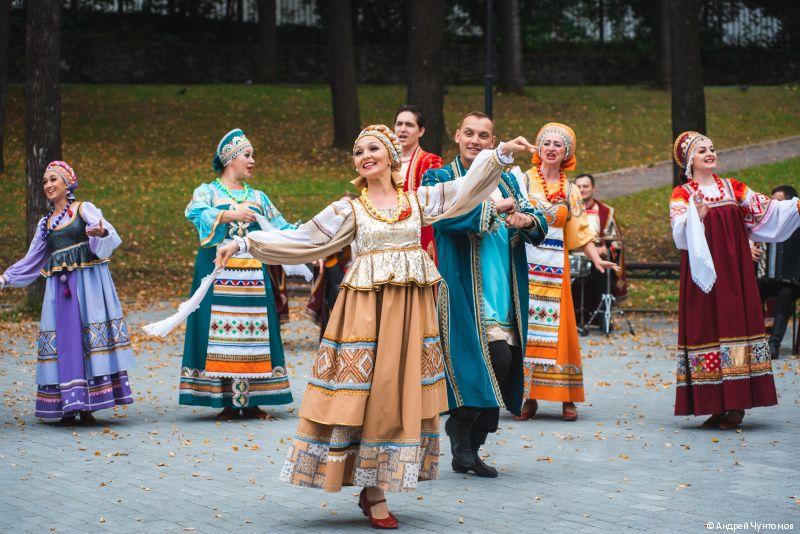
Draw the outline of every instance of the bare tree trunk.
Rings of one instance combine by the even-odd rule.
[[[0,173],[5,173],[4,154],[4,132],[6,103],[7,95],[7,76],[9,59],[10,37],[11,0],[0,0]]]
[[[524,87],[525,83],[523,71],[523,57],[522,53],[519,2],[518,0],[499,0],[497,4],[499,25],[498,30],[501,36],[501,61],[500,88],[508,92],[512,92],[520,95],[524,94]]]
[[[26,41],[26,199],[26,236],[29,242],[35,234],[38,221],[46,209],[46,201],[43,193],[42,178],[45,168],[50,161],[61,159],[61,110],[60,87],[60,33],[62,0],[38,0],[27,4]],[[38,283],[31,285],[28,292],[28,306],[34,308],[41,306],[44,284]]]
[[[658,0],[658,14],[656,27],[658,42],[658,71],[657,86],[663,89],[669,88],[670,82],[670,18],[670,0]]]
[[[330,79],[334,125],[334,133],[333,146],[344,149],[350,149],[355,138],[360,130],[360,114],[358,98],[353,28],[352,5],[352,0],[330,0],[327,4],[329,19],[329,47],[331,55],[330,68]]]
[[[256,57],[256,74],[255,78],[257,83],[274,84],[277,80],[277,38],[276,15],[276,0],[258,0],[257,6],[258,12],[258,39]]]
[[[670,13],[671,59],[671,98],[673,139],[683,132],[689,130],[706,133],[706,115],[699,32],[698,7],[698,0],[671,0]],[[677,186],[682,182],[679,167],[674,163],[673,182]]]
[[[445,0],[409,0],[409,33],[407,102],[423,109],[427,121],[426,133],[421,139],[421,145],[426,151],[441,154],[445,129],[443,108],[444,104],[444,89],[443,56],[445,25]]]
[[[244,9],[243,0],[237,0],[237,22],[241,23],[244,19]]]
[[[121,14],[124,13],[124,7],[123,0],[117,0],[117,14]]]

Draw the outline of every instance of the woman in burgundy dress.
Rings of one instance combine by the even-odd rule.
[[[755,274],[749,248],[748,237],[761,242],[783,241],[800,225],[800,202],[797,198],[780,202],[749,189],[746,185],[731,178],[721,178],[714,173],[717,161],[713,142],[707,136],[691,131],[679,135],[674,144],[674,158],[683,170],[685,183],[673,190],[670,202],[670,215],[674,241],[681,252],[681,267],[675,415],[712,415],[702,424],[703,428],[733,429],[741,423],[747,408],[775,405],[777,401]]]

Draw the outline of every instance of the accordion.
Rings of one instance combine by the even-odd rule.
[[[789,285],[800,287],[800,230],[796,230],[786,241],[779,243],[767,243],[765,252],[762,256],[763,262],[758,270],[760,280],[769,283],[781,285]]]

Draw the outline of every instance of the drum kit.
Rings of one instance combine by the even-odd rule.
[[[581,335],[588,335],[590,326],[598,315],[601,319],[601,329],[607,337],[613,328],[613,315],[620,315],[625,321],[631,334],[635,333],[633,328],[624,311],[616,303],[616,299],[612,291],[612,269],[605,269],[605,289],[601,296],[598,306],[592,313],[588,321],[585,320],[585,285],[593,268],[591,260],[585,255],[581,253],[577,253],[569,255],[571,281],[580,284],[580,322],[578,329]],[[606,241],[620,241],[620,239],[600,238]]]

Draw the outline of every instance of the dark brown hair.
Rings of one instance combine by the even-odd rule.
[[[422,110],[417,107],[413,105],[403,105],[396,110],[395,117],[395,123],[400,113],[405,112],[409,112],[414,114],[417,124],[420,129],[425,128],[425,118]]]

